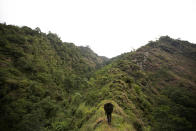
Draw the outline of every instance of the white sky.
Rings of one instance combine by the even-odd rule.
[[[196,0],[0,0],[0,23],[6,22],[8,24],[12,24],[20,26],[28,26],[32,28],[40,27],[43,33],[50,31],[59,35],[64,42],[72,42],[78,45],[88,45],[99,55],[106,56],[110,58],[132,50],[133,48],[136,49],[141,46],[147,44],[147,41],[154,40],[163,35],[168,35],[174,38],[180,38],[191,42],[196,43]]]

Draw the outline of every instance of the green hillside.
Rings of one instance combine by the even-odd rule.
[[[86,102],[91,104],[96,107],[100,103],[105,100],[113,100],[120,106],[129,118],[128,119],[136,130],[155,130],[153,131],[162,130],[195,130],[196,102],[195,104],[196,96],[196,69],[195,71],[196,63],[195,59],[196,49],[196,45],[190,43],[186,41],[175,40],[165,36],[156,41],[150,42],[145,46],[137,50],[137,51],[124,54],[112,59],[108,65],[97,71],[90,81],[94,86],[87,95]],[[125,128],[120,130],[130,130]],[[119,124],[123,124],[126,122],[124,121]],[[89,124],[88,120],[86,124]]]
[[[160,37],[158,41],[151,41],[146,45],[135,51],[123,54],[111,59],[105,57],[101,57],[96,54],[88,47],[78,47],[71,43],[62,42],[56,34],[50,33],[46,34],[41,32],[39,28],[33,30],[28,27],[19,27],[10,25],[0,24],[0,106],[0,129],[4,131],[65,131],[69,130],[76,131],[160,131],[183,131],[187,130],[192,131],[196,130],[196,69],[196,45],[185,41],[173,39],[167,36]],[[112,114],[112,123],[108,126],[103,106],[104,104],[109,102],[114,105],[114,110]]]
[[[82,90],[88,87],[88,80],[93,72],[104,64],[107,60],[107,58],[99,56],[87,47],[78,47],[71,43],[62,42],[56,34],[50,33],[46,34],[41,32],[39,28],[33,30],[28,27],[22,27],[20,28],[16,26],[0,24],[0,97],[0,126],[4,131],[9,130],[9,131],[24,130],[46,130],[56,128],[56,122],[66,121],[68,125],[72,122],[72,116],[73,110],[71,104],[77,95],[74,90]]]

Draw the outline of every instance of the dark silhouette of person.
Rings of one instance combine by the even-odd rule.
[[[113,111],[113,104],[110,103],[106,103],[104,106],[105,113],[107,116],[108,124],[112,123],[111,122],[111,115]]]

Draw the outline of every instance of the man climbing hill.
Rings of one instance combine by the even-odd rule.
[[[104,105],[104,109],[107,116],[108,124],[111,124],[111,115],[113,111],[113,104],[109,103],[107,103]]]

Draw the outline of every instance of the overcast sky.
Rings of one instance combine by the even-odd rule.
[[[0,23],[6,22],[8,24],[12,24],[20,26],[28,26],[32,28],[40,27],[43,32],[47,33],[50,31],[59,35],[63,42],[72,42],[78,45],[88,45],[99,55],[110,57],[110,58],[132,50],[146,44],[148,41],[156,39],[163,35],[168,35],[174,38],[180,38],[191,42],[196,43],[196,0],[0,0]]]

